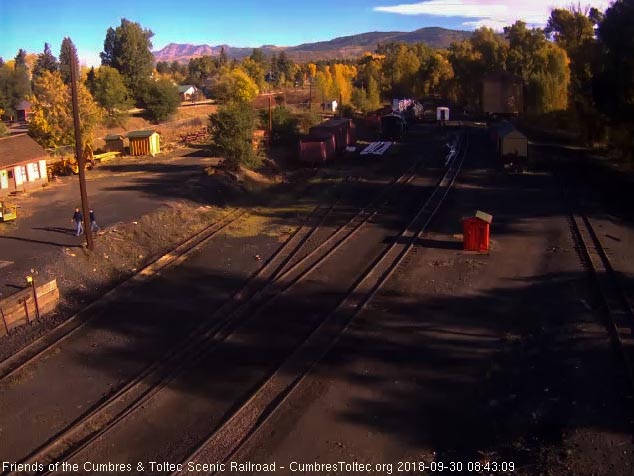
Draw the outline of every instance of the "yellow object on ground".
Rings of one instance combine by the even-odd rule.
[[[0,201],[0,222],[5,222],[17,219],[17,206],[8,204],[8,203]]]
[[[94,157],[94,161],[102,163],[112,159],[121,155],[121,152],[115,151],[111,151],[113,152],[107,152],[100,154],[95,154]]]

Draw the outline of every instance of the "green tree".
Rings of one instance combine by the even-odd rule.
[[[46,70],[50,72],[54,72],[58,70],[59,66],[57,60],[51,51],[50,45],[47,43],[45,43],[43,53],[39,54],[33,70],[33,77],[39,76],[42,72]]]
[[[621,151],[624,159],[633,160],[634,140],[634,13],[634,8],[630,1],[618,0],[606,11],[603,21],[599,24],[598,35],[603,53],[594,86],[594,94],[599,110],[609,118],[612,128],[612,139]]]
[[[170,70],[169,66],[169,62],[165,61],[158,61],[155,67],[156,71],[160,74],[168,74]]]
[[[140,24],[123,18],[120,25],[114,29],[110,27],[107,31],[104,43],[104,51],[100,54],[102,65],[112,67],[120,71],[126,85],[137,101],[142,100],[146,94],[147,80],[151,77],[154,61],[154,57],[151,51],[152,47],[151,39],[153,35],[152,31],[142,28]]]
[[[19,49],[18,53],[14,59],[15,61],[14,68],[17,69],[21,67],[29,69],[26,62],[27,54],[25,50],[23,49]]]
[[[79,69],[79,62],[76,48],[70,37],[65,37],[61,44],[59,58],[59,68],[64,84],[70,84],[71,78],[71,63],[73,56],[77,68],[75,77],[80,78]]]
[[[215,75],[218,69],[218,60],[208,55],[190,59],[188,67],[187,83],[195,85],[200,88],[205,87],[205,81]]]
[[[294,68],[295,64],[288,56],[283,50],[279,55],[276,60],[276,64],[272,68],[274,72],[278,73],[278,84],[282,84],[286,81],[290,80],[294,75]]]
[[[149,81],[145,90],[143,100],[145,108],[151,120],[157,123],[164,121],[170,117],[178,108],[180,104],[180,100],[177,87],[169,80],[164,78],[157,81]]]
[[[448,83],[454,76],[454,71],[447,57],[447,52],[434,52],[425,57],[421,65],[419,72],[420,82],[416,89],[417,95],[436,95],[447,96],[446,89]]]
[[[508,41],[502,36],[497,34],[489,28],[481,28],[476,30],[470,39],[450,44],[448,58],[455,75],[454,79],[449,81],[448,88],[457,101],[475,107],[479,106],[481,82],[483,76],[488,73],[506,69],[506,63],[509,47]]]
[[[545,31],[555,42],[559,46],[565,49],[570,59],[570,66],[571,78],[569,90],[569,103],[577,118],[582,138],[587,142],[593,142],[605,134],[601,119],[593,100],[592,87],[595,73],[599,66],[600,56],[600,49],[599,44],[595,37],[595,28],[601,20],[602,14],[596,9],[582,9],[578,7],[573,7],[566,9],[553,9]]]
[[[31,84],[28,69],[24,66],[13,68],[7,64],[0,66],[0,108],[4,109],[4,114],[8,116],[16,116],[15,107],[31,93]]]
[[[229,58],[226,51],[225,50],[224,46],[222,46],[221,49],[218,59],[218,66],[221,67],[227,66],[229,61]]]
[[[210,130],[213,141],[225,157],[227,167],[234,170],[238,169],[240,165],[252,166],[257,164],[257,159],[252,145],[253,135],[256,125],[255,114],[252,107],[247,103],[241,101],[228,103],[220,107],[217,113],[210,116]]]
[[[569,60],[566,51],[558,45],[548,42],[544,31],[538,28],[528,29],[523,21],[518,21],[511,26],[504,29],[506,37],[510,43],[507,58],[507,70],[523,78],[527,87],[526,104],[529,111],[538,114],[566,109],[568,104],[568,89],[570,82]]]
[[[370,76],[367,81],[367,87],[366,91],[367,103],[368,110],[375,110],[379,108],[381,104],[380,95],[378,84],[376,79],[372,76]]]
[[[367,97],[365,89],[354,87],[352,92],[351,101],[355,108],[363,112],[364,112],[370,109],[367,106]]]
[[[295,139],[299,121],[286,106],[277,106],[271,110],[272,142],[277,144],[290,142]],[[268,110],[262,110],[260,113],[260,122],[268,127]]]
[[[258,48],[254,48],[256,49],[253,49],[251,54],[249,58],[253,61],[263,66],[266,64],[266,57],[262,50]]]
[[[95,72],[93,95],[98,104],[106,110],[110,116],[116,116],[124,109],[128,108],[131,104],[128,90],[125,85],[122,77],[118,70],[107,66],[102,66]]]
[[[32,104],[32,113],[29,123],[29,132],[32,137],[45,147],[53,147],[72,144],[74,140],[74,127],[71,102],[70,86],[64,84],[59,72],[50,72],[46,70],[34,80],[34,94],[28,97]],[[78,83],[78,100],[82,134],[87,139],[91,138],[93,129],[101,120],[102,112],[83,83]]]

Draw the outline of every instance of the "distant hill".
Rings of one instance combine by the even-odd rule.
[[[467,31],[453,30],[436,27],[428,27],[409,32],[370,32],[336,38],[328,41],[308,43],[290,47],[280,47],[272,45],[265,45],[260,47],[266,55],[285,51],[292,58],[297,61],[339,58],[355,58],[367,51],[374,51],[379,43],[394,42],[417,43],[422,42],[434,48],[446,48],[453,42],[469,38],[472,33]],[[253,48],[241,48],[224,45],[213,46],[170,43],[162,49],[154,52],[156,61],[174,61],[185,62],[192,58],[207,55],[218,56],[223,46],[229,57],[239,59],[250,55]]]

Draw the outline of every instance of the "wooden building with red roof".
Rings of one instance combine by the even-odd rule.
[[[38,187],[48,182],[46,161],[48,157],[47,151],[26,134],[0,138],[0,197],[16,191],[24,191]]]

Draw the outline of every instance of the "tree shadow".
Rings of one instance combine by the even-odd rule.
[[[16,236],[6,236],[0,235],[0,240],[9,240],[48,245],[57,247],[74,248],[80,248],[81,245],[74,243],[63,243],[51,241],[42,240],[38,240]]]

